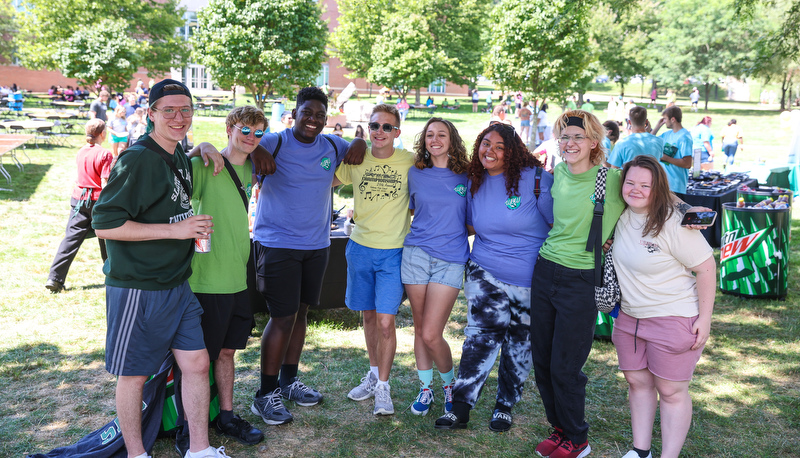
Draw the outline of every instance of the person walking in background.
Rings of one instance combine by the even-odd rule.
[[[502,432],[509,430],[513,423],[512,409],[521,398],[524,384],[532,366],[530,340],[532,275],[539,250],[553,222],[553,202],[550,192],[554,177],[542,170],[542,165],[529,151],[512,127],[504,124],[494,124],[485,129],[476,139],[468,171],[467,222],[469,232],[476,235],[466,269],[465,295],[468,307],[468,319],[457,381],[453,390],[453,409],[435,421],[435,429],[462,429],[467,427],[471,410],[475,405],[498,356],[501,351],[495,405],[489,424],[491,431]]]
[[[108,102],[110,97],[110,93],[104,89],[99,92],[98,98],[93,101],[90,105],[88,114],[90,119],[100,119],[107,123],[108,120],[107,112],[108,110]]]
[[[115,108],[113,118],[109,123],[109,130],[111,134],[112,149],[112,153],[116,158],[122,150],[124,150],[128,143],[128,131],[126,117],[126,108],[120,105]]]
[[[710,116],[704,116],[691,131],[693,143],[692,147],[693,151],[694,161],[699,156],[701,160],[701,166],[702,170],[713,170],[714,157],[712,144],[713,138],[713,134],[710,128],[712,120]]]
[[[591,103],[590,99],[587,98],[585,102],[581,105],[581,110],[585,111],[589,113],[593,113],[594,109],[594,105]]]
[[[691,107],[693,112],[697,112],[698,110],[698,104],[700,96],[699,90],[695,86],[690,94]]]
[[[69,269],[82,243],[87,236],[93,236],[94,232],[91,227],[92,221],[92,209],[99,196],[101,190],[106,184],[115,158],[110,151],[101,146],[107,136],[106,123],[99,119],[94,119],[87,122],[85,129],[87,144],[78,151],[76,159],[78,172],[78,176],[70,200],[71,211],[67,224],[65,237],[61,242],[51,266],[49,275],[45,287],[53,293],[57,293],[63,290]],[[107,258],[106,248],[104,239],[98,238],[101,256],[104,263]]]
[[[478,104],[480,100],[479,92],[478,92],[477,88],[472,90],[471,98],[472,102],[472,112],[477,114],[478,110]]]
[[[622,196],[627,206],[617,225],[612,248],[616,273],[621,291],[621,310],[614,324],[612,339],[618,355],[619,367],[629,385],[629,399],[634,448],[622,458],[652,458],[651,448],[653,427],[657,407],[660,403],[662,447],[661,458],[677,458],[685,441],[692,419],[692,402],[688,391],[693,372],[709,336],[716,286],[716,266],[711,248],[701,233],[681,226],[681,215],[673,205],[666,174],[656,160],[647,156],[640,156],[627,163],[622,172]]]
[[[720,136],[721,136],[722,150],[726,156],[725,166],[733,165],[734,161],[734,157],[737,152],[737,149],[743,148],[743,137],[741,129],[737,124],[736,119],[731,119],[728,123],[722,130]]]
[[[537,138],[536,142],[537,146],[546,140],[545,136],[548,126],[547,113],[548,105],[544,102],[537,114],[536,123]]]
[[[451,349],[442,334],[463,283],[464,265],[469,255],[466,222],[467,167],[469,163],[464,143],[451,121],[435,117],[427,122],[415,145],[415,164],[409,171],[408,184],[410,198],[409,207],[415,214],[408,234],[405,238],[402,257],[401,278],[410,303],[414,325],[414,349],[417,371],[421,384],[420,391],[410,408],[413,415],[427,415],[435,396],[430,388],[433,377],[433,363],[435,363],[442,381],[443,393],[442,403],[445,413],[452,410],[454,371]]]
[[[666,107],[668,108],[676,105],[677,96],[675,92],[671,89],[668,89],[666,95],[667,104]]]
[[[682,126],[682,110],[675,105],[667,108],[662,112],[662,116],[652,130],[652,135],[657,135],[662,126],[666,126],[666,131],[659,136],[664,140],[664,149],[661,161],[667,175],[671,192],[686,194],[688,170],[692,167],[692,137],[690,132]]]
[[[400,118],[396,108],[390,105],[378,105],[373,110],[369,123],[371,150],[361,165],[342,165],[337,170],[334,185],[354,183],[353,190],[355,227],[346,248],[347,270],[347,285],[345,303],[351,310],[363,312],[364,330],[370,369],[360,383],[348,393],[348,398],[359,401],[374,397],[373,415],[394,415],[394,408],[390,392],[389,379],[397,344],[395,317],[402,301],[403,291],[401,272],[403,244],[410,227],[408,180],[409,170],[415,162],[413,153],[394,147],[394,141],[400,134]]]
[[[656,103],[658,91],[654,86],[650,94],[650,103],[647,108],[652,107],[657,107]]]
[[[638,155],[646,154],[657,159],[661,158],[664,148],[664,140],[649,133],[647,130],[650,126],[647,117],[647,108],[635,106],[630,111],[631,134],[616,143],[612,153],[609,154],[607,162],[614,168],[622,168],[624,164],[631,160]]]
[[[396,107],[400,115],[401,121],[405,121],[410,109],[410,106],[405,98],[402,98],[397,102]],[[432,104],[432,99],[428,98],[431,100]]]
[[[520,119],[520,136],[526,145],[530,142],[531,128],[531,121],[532,111],[528,106],[528,102],[523,102],[522,107],[518,111],[518,116]]]

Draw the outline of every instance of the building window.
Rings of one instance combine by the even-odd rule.
[[[210,89],[210,78],[204,66],[191,64],[186,69],[187,74],[186,79],[186,85],[191,89]]]
[[[198,25],[197,20],[197,12],[186,12],[183,17],[185,22],[184,26],[180,30],[179,34],[187,40],[193,35]]]
[[[316,86],[321,87],[329,84],[329,65],[326,63],[321,65],[322,66],[319,74],[316,81]]]
[[[446,87],[446,79],[440,78],[430,84],[428,88],[428,92],[431,93],[444,94]]]

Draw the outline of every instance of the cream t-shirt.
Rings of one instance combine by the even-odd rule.
[[[630,316],[638,319],[665,316],[693,317],[699,314],[699,307],[695,276],[690,269],[699,265],[712,256],[712,249],[700,231],[687,229],[680,226],[681,214],[677,211],[670,217],[657,237],[641,236],[647,215],[636,214],[627,208],[622,214],[616,227],[613,251],[615,268],[622,294],[621,310]]]

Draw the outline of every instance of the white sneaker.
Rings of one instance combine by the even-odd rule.
[[[386,385],[380,385],[375,388],[374,393],[375,400],[374,415],[394,415],[394,410],[389,387]]]
[[[351,399],[357,401],[365,400],[374,396],[376,387],[378,380],[374,373],[370,370],[365,377],[361,378],[361,383],[350,391],[347,396]]]
[[[193,458],[230,458],[225,452],[225,448],[226,447],[222,446],[216,449],[210,445],[206,450],[192,454]],[[187,451],[184,458],[190,458],[190,453],[192,452]]]
[[[628,452],[621,458],[639,458],[639,454],[632,450]],[[646,458],[653,458],[652,453],[649,453]]]

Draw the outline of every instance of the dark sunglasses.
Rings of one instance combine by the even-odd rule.
[[[234,127],[235,127],[240,130],[243,135],[247,136],[251,133],[252,129],[251,128],[246,126],[242,127],[234,125]],[[264,135],[264,131],[262,130],[255,130],[254,135],[256,138],[260,138]]]
[[[377,122],[370,122],[368,125],[369,130],[372,131],[377,131],[380,129],[387,133],[393,132],[391,131],[395,129],[399,130],[399,128],[388,123],[381,124]]]

